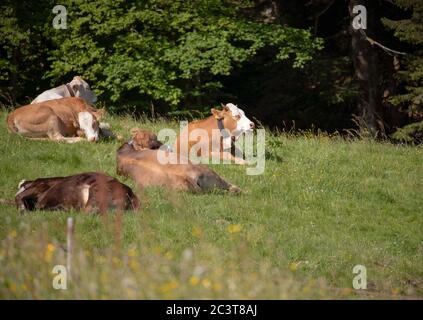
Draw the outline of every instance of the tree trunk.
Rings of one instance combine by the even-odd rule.
[[[377,49],[370,44],[360,30],[355,30],[351,23],[350,28],[350,32],[352,39],[352,53],[355,71],[359,84],[358,107],[359,112],[358,121],[361,133],[365,135],[370,135],[373,137],[381,137],[385,136],[385,132],[383,122],[381,118],[382,97],[380,85],[380,78],[379,61]],[[357,15],[353,13],[353,7],[357,5],[362,5],[366,7],[367,11],[367,30],[362,30],[371,35],[371,30],[374,30],[376,21],[375,14],[378,5],[376,1],[368,0],[349,0],[349,9],[351,20]]]

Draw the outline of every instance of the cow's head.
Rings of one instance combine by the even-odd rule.
[[[139,151],[145,149],[159,149],[163,144],[160,142],[155,134],[147,130],[142,129],[138,128],[131,129],[132,143],[134,149]]]
[[[90,87],[87,82],[84,81],[81,77],[77,76],[75,76],[71,82],[69,84],[74,92],[76,97],[79,97],[91,104],[93,104],[97,101],[97,97],[95,93],[90,89]]]
[[[18,192],[14,195],[16,196],[26,190],[29,185],[32,181],[21,180],[19,184],[18,185]]]
[[[237,119],[237,124],[235,132],[233,132],[234,137],[239,137],[242,133],[247,132],[252,132],[255,127],[255,124],[246,117],[244,111],[235,105],[231,103],[227,103],[225,106],[225,104],[221,104],[224,110],[229,110],[233,114],[231,115]]]
[[[220,129],[224,129],[228,130],[230,134],[231,134],[237,130],[237,117],[233,116],[231,111],[227,107],[223,107],[223,109],[221,110],[217,110],[214,108],[210,109],[212,114],[216,120],[220,121],[221,124],[218,126],[221,126]]]
[[[99,139],[99,118],[100,116],[87,111],[86,111],[78,113],[78,117],[79,127],[83,132],[85,136],[88,141],[98,141]]]

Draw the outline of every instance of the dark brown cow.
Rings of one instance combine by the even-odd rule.
[[[71,209],[80,210],[86,212],[101,211],[109,209],[131,210],[135,210],[139,208],[139,201],[137,197],[129,187],[112,177],[99,173],[90,172],[64,177],[41,178],[31,181],[22,181],[19,185],[19,190],[14,199],[19,210],[67,210]]]

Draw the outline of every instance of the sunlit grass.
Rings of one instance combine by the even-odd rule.
[[[246,176],[245,167],[232,165],[214,165],[213,169],[243,190],[239,196],[232,196],[219,192],[201,195],[170,192],[154,187],[139,193],[142,204],[141,212],[125,214],[120,237],[116,232],[115,213],[102,217],[71,212],[33,212],[21,215],[11,206],[0,204],[0,298],[148,298],[249,298],[355,298],[364,296],[352,290],[353,266],[360,264],[367,267],[368,289],[365,298],[423,296],[423,149],[419,147],[398,146],[370,141],[346,141],[338,137],[281,134],[275,135],[267,133],[266,170],[262,176]],[[7,133],[4,113],[0,118],[0,199],[13,199],[19,180],[100,170],[134,187],[133,182],[116,176],[115,153],[122,141],[72,144],[32,141]],[[71,277],[67,290],[54,290],[52,269],[55,264],[66,264],[66,220],[69,215],[75,218],[75,247]],[[114,131],[127,140],[130,128],[139,126],[155,131],[165,127],[179,128],[177,124],[163,121],[135,121],[129,117],[108,117]]]

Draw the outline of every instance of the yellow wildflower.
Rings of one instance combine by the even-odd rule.
[[[128,250],[128,256],[132,257],[136,257],[137,255],[137,249],[134,247],[130,247]]]
[[[202,285],[206,288],[210,288],[211,286],[211,281],[207,279],[205,279],[202,281]]]
[[[297,270],[300,263],[298,262],[293,262],[289,264],[289,267],[292,272],[296,271]]]
[[[241,225],[237,224],[232,224],[228,226],[227,231],[232,234],[235,233],[239,233],[241,231],[242,227]]]
[[[392,288],[391,293],[392,291],[392,295],[396,296],[397,295],[400,293],[400,288],[396,287],[397,288]]]
[[[135,260],[131,259],[129,263],[130,268],[134,271],[139,269],[139,263]]]
[[[50,262],[53,254],[55,250],[55,248],[54,244],[49,243],[46,248],[45,255],[44,257],[47,262]]]
[[[213,285],[213,289],[216,291],[221,291],[222,287],[222,285],[218,283],[214,283]]]
[[[202,229],[200,227],[194,226],[192,229],[192,235],[197,238],[200,238],[202,235]]]
[[[190,276],[189,282],[192,286],[196,286],[199,282],[200,281],[198,277],[194,276],[192,276],[191,278]]]
[[[120,266],[121,264],[121,262],[119,258],[118,257],[114,257],[113,256],[112,261],[115,266]]]
[[[164,293],[171,291],[175,289],[180,286],[176,280],[171,280],[160,287],[160,291],[162,291]]]

